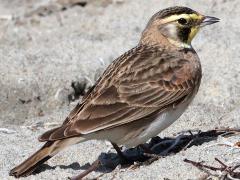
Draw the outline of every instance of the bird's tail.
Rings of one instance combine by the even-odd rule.
[[[11,176],[15,176],[16,178],[30,175],[38,166],[42,164],[49,159],[55,155],[64,148],[69,145],[74,144],[74,143],[72,140],[70,143],[69,139],[62,139],[64,140],[50,141],[46,142],[44,146],[39,150],[23,162],[19,165],[11,170],[9,174]]]
[[[33,172],[38,166],[42,164],[53,156],[52,154],[53,148],[54,150],[53,146],[55,146],[56,142],[52,141],[53,142],[47,142],[41,149],[36,152],[31,156],[19,165],[11,170],[9,174],[9,175],[14,176],[18,178],[18,177],[27,176]]]

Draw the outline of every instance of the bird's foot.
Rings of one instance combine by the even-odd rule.
[[[116,151],[120,159],[120,164],[124,165],[127,164],[133,164],[134,162],[132,159],[128,157],[123,153],[118,145],[114,143],[111,143]]]

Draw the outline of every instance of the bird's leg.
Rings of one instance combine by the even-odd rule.
[[[133,162],[131,160],[124,155],[120,148],[117,144],[111,142],[112,145],[116,151],[119,157],[122,161],[122,162],[127,163]]]

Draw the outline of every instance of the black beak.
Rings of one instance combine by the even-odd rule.
[[[200,26],[203,27],[204,26],[213,24],[218,22],[221,20],[218,18],[209,16],[205,16],[203,19],[203,21],[202,21]]]

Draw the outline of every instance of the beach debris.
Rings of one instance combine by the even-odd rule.
[[[198,162],[187,159],[184,159],[184,162],[188,163],[194,166],[200,170],[204,172],[208,175],[206,178],[207,179],[214,177],[216,177],[219,179],[225,179],[223,180],[232,179],[230,180],[240,179],[240,161],[238,164],[230,166],[231,165],[227,165],[217,158],[215,158],[215,162],[216,160],[220,165],[220,167],[215,167],[211,165],[207,165],[203,163],[205,162]]]
[[[0,133],[9,134],[13,134],[17,132],[15,131],[10,129],[4,128],[0,128]]]
[[[85,78],[84,80],[80,81],[72,81],[71,86],[73,90],[73,93],[72,91],[69,95],[68,93],[68,98],[69,102],[75,101],[75,100],[79,99],[79,97],[84,95],[86,92],[87,82]]]
[[[26,128],[31,130],[34,131],[41,129],[39,128],[47,129],[54,128],[61,125],[61,123],[57,122],[45,122],[47,123],[42,122],[38,122],[38,123],[28,126],[21,126],[22,128]]]

